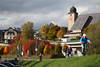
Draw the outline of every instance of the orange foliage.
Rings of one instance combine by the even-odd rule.
[[[67,51],[68,45],[66,44],[65,43],[62,49],[65,53]]]
[[[6,54],[8,53],[8,47],[6,46],[5,45],[3,53]]]
[[[49,50],[49,49],[48,45],[45,45],[44,50],[44,54],[48,54]]]
[[[3,48],[1,45],[0,50]]]

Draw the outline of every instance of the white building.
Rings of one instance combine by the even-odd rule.
[[[2,40],[6,42],[4,43],[9,43],[7,41],[12,39],[16,36],[22,32],[20,30],[15,28],[9,27],[8,29],[2,30],[0,32],[0,37],[2,37]]]

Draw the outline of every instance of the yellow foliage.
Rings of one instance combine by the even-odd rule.
[[[59,30],[56,36],[59,38],[62,38],[63,37],[65,32],[63,31],[65,30]]]

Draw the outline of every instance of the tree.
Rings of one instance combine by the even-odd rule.
[[[97,23],[90,26],[86,29],[85,30],[89,39],[90,39],[93,44],[90,46],[92,46],[91,53],[94,53],[95,51],[94,49],[96,45],[96,52],[98,55],[100,52],[100,30],[99,32],[100,28],[100,21],[98,22]],[[88,30],[87,31],[87,29],[88,29]]]
[[[57,33],[57,35],[55,35],[59,38],[62,38],[64,36],[65,32],[63,29],[60,29]]]
[[[39,55],[41,52],[43,54],[44,47],[44,43],[45,42],[41,41],[38,47],[38,51]]]
[[[34,37],[34,36],[33,23],[32,22],[29,22],[25,23],[23,26],[22,24],[22,28],[20,29],[22,29],[22,33],[21,34],[23,38],[28,39],[33,39]]]
[[[56,35],[60,28],[58,25],[52,25],[49,30],[48,35],[48,39],[55,39],[56,37]]]
[[[58,43],[55,47],[55,54],[61,54],[62,52],[62,47],[60,43]]]
[[[8,53],[8,47],[6,46],[5,45],[3,53],[6,54]]]
[[[66,52],[68,47],[67,43],[66,45],[65,43],[62,49],[64,53],[65,52]]]
[[[0,55],[2,55],[4,50],[3,46],[0,46]]]
[[[35,42],[37,41],[30,40],[29,44],[27,44],[31,46],[28,48],[30,52],[31,55],[34,55],[35,53]]]
[[[40,28],[40,33],[43,39],[47,39],[47,34],[49,29],[47,25],[43,25],[41,29]]]
[[[89,26],[85,28],[84,32],[87,33],[88,33],[90,28],[91,30],[93,26],[93,24],[90,24]]]
[[[48,46],[49,45],[45,45],[44,50],[44,54],[46,54],[44,55],[49,54],[50,50]]]
[[[53,39],[57,38],[56,35],[60,28],[58,25],[48,24],[50,25],[46,24],[48,25],[43,25],[41,29],[40,28],[40,33],[43,39],[49,39],[53,40]]]
[[[55,50],[55,45],[48,45],[49,49],[49,53],[52,54],[54,54]]]

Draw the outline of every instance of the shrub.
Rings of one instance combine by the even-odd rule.
[[[55,45],[50,45],[48,46],[50,50],[50,54],[52,54],[56,51],[54,51],[55,49]]]
[[[65,56],[61,53],[59,54],[52,54],[50,58],[52,59],[57,58],[65,58]]]
[[[0,55],[2,55],[4,50],[4,49],[1,45],[0,50]]]
[[[38,51],[39,55],[41,52],[43,55],[44,46],[44,42],[43,41],[41,42],[40,43],[38,47]]]
[[[59,54],[62,53],[62,47],[60,43],[58,43],[55,47],[55,54]]]

